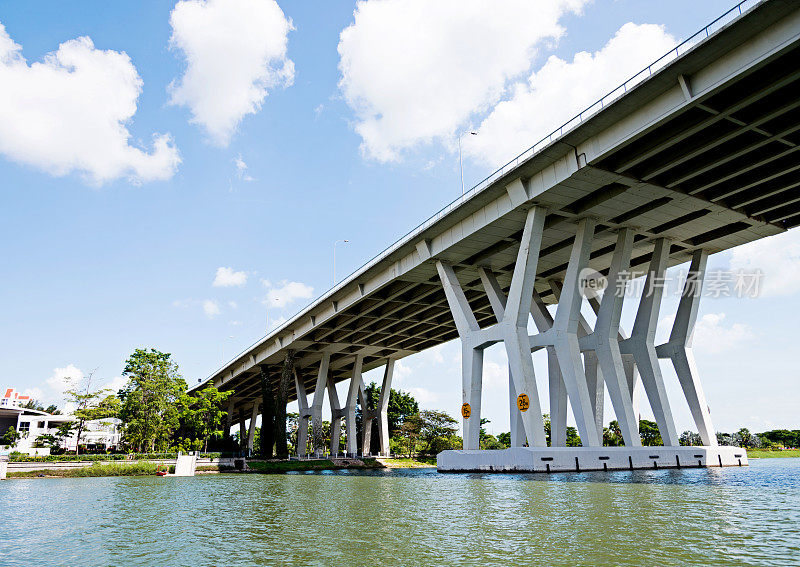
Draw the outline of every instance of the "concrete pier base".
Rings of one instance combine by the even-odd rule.
[[[724,446],[676,447],[653,447],[517,447],[501,450],[449,450],[441,452],[437,458],[437,467],[440,472],[574,472],[589,471],[738,466],[748,466],[746,449]]]

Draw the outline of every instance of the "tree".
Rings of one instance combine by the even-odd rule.
[[[228,412],[224,409],[224,404],[233,393],[233,391],[222,392],[210,384],[192,396],[186,396],[185,408],[186,420],[191,426],[196,434],[196,438],[203,440],[204,451],[208,451],[208,441],[211,436],[223,436],[223,424]]]
[[[624,445],[624,439],[621,432],[621,429],[617,420],[612,420],[607,428],[604,428],[603,435],[603,446],[620,446]]]
[[[29,409],[37,411],[45,411],[44,406],[37,400],[31,397],[26,403],[21,405],[20,407],[25,409]]]
[[[106,389],[90,390],[94,372],[90,372],[84,382],[84,386],[70,388],[65,391],[66,401],[75,404],[76,408],[72,413],[77,419],[77,437],[75,454],[79,453],[80,442],[86,421],[90,421],[110,417],[116,413],[117,403],[115,396],[105,396],[110,391]]]
[[[42,434],[37,437],[34,442],[33,447],[38,448],[45,448],[45,447],[53,449],[58,448],[59,444],[57,438],[52,434]]]
[[[500,433],[497,437],[498,442],[502,444],[503,446],[507,448],[511,446],[511,433],[509,432],[503,432],[505,433]]]
[[[122,420],[124,436],[126,442],[141,451],[167,447],[172,433],[179,424],[179,401],[186,390],[186,383],[178,372],[178,366],[171,358],[170,353],[163,353],[155,349],[136,349],[134,353],[127,359],[123,374],[128,380],[128,384],[118,393],[121,400],[118,417]]]
[[[406,417],[401,426],[401,431],[403,435],[408,441],[408,450],[409,458],[412,457],[422,430],[422,419],[418,413]]]
[[[642,443],[645,446],[654,446],[663,445],[663,441],[656,423],[648,420],[640,419],[639,424],[639,430]]]
[[[456,448],[458,443],[458,438],[456,437],[457,427],[457,421],[445,412],[433,410],[425,410],[418,413],[421,419],[420,436],[426,446],[425,451],[430,454],[435,454],[447,449]]]
[[[566,446],[571,447],[575,447],[582,446],[582,444],[576,428],[569,425],[566,429]]]
[[[60,415],[61,411],[59,410],[55,404],[50,404],[44,411],[47,413],[51,415]]]
[[[76,421],[67,421],[61,423],[57,428],[56,432],[55,437],[57,441],[57,447],[55,448],[60,448],[63,444],[65,439],[71,436],[73,432],[77,425]]]
[[[9,427],[4,434],[0,438],[0,444],[6,445],[10,447],[15,447],[18,442],[22,437],[21,433],[17,431],[15,427]]]
[[[698,446],[702,445],[702,441],[700,435],[697,433],[687,430],[682,433],[679,439],[680,446]]]
[[[409,416],[419,413],[419,407],[418,403],[412,395],[406,392],[390,389],[389,400],[387,410],[388,429],[390,439],[401,433],[401,427],[405,419]],[[375,382],[371,382],[365,389],[365,394],[370,403],[372,408],[377,408],[379,403],[380,395],[380,389]],[[370,450],[376,452],[378,451],[379,436],[378,427],[378,420],[373,420],[373,429],[371,438],[373,446]],[[360,411],[357,419],[360,424]]]

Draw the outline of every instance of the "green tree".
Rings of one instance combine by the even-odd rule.
[[[49,448],[54,449],[59,446],[58,440],[56,438],[53,434],[40,434],[35,440],[32,447],[39,448]]]
[[[44,411],[47,413],[51,415],[59,415],[62,413],[61,412],[55,404],[50,404]]]
[[[566,429],[566,446],[571,447],[575,447],[582,446],[582,444],[576,428],[569,425]]]
[[[409,458],[413,457],[419,439],[421,434],[423,423],[419,413],[415,413],[406,417],[403,422],[401,428],[402,434],[407,441],[407,445]]]
[[[497,437],[498,442],[502,444],[505,448],[509,448],[511,445],[511,433],[509,432],[503,432],[505,433],[500,433]]]
[[[391,388],[387,410],[388,429],[390,438],[403,434],[401,428],[404,421],[408,416],[419,413],[419,404],[410,393],[392,389]],[[365,387],[365,394],[372,408],[378,408],[380,396],[380,388],[374,381]],[[377,453],[379,442],[378,419],[372,421],[371,448],[363,450]],[[360,407],[357,416],[358,429],[361,429]]]
[[[425,451],[430,454],[436,454],[446,449],[457,448],[458,444],[457,429],[457,421],[445,412],[434,410],[426,410],[419,412],[421,421],[420,436],[425,444]]]
[[[45,411],[44,407],[37,399],[31,398],[24,404],[20,405],[21,408],[34,410],[37,411]]]
[[[0,444],[8,446],[12,448],[16,446],[16,445],[22,437],[21,433],[17,431],[15,427],[9,427],[4,434],[0,438]]]
[[[82,385],[70,388],[65,391],[66,401],[75,405],[75,409],[72,413],[77,419],[77,437],[75,454],[79,453],[80,442],[86,421],[89,421],[111,417],[116,413],[118,401],[115,396],[107,396],[108,389],[92,390],[91,385],[94,372],[90,372]]]
[[[210,384],[192,396],[186,396],[184,403],[184,417],[195,433],[196,438],[203,441],[203,450],[207,452],[209,438],[223,435],[224,422],[227,412],[224,408],[227,400],[232,395],[233,391],[222,392]]]
[[[71,436],[77,425],[76,421],[67,421],[61,423],[57,428],[56,432],[54,436],[57,443],[55,449],[62,448],[65,439]]]
[[[127,359],[123,374],[128,379],[128,383],[118,394],[121,400],[118,416],[122,421],[125,442],[141,451],[168,447],[173,432],[178,427],[180,412],[179,402],[188,387],[178,371],[178,365],[171,359],[171,355],[154,349],[136,349],[134,353]]]
[[[604,428],[603,433],[603,446],[624,446],[624,439],[622,435],[621,429],[617,420],[612,420],[607,428]]]
[[[663,441],[656,423],[652,421],[641,419],[639,422],[639,430],[642,443],[645,446],[654,446],[663,445]]]

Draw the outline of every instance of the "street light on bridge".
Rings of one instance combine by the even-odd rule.
[[[463,165],[462,158],[461,140],[464,135],[469,134],[475,136],[479,134],[473,130],[468,132],[462,132],[458,137],[459,158],[459,162],[461,182],[462,196],[464,195]]]
[[[336,244],[341,243],[346,244],[350,242],[347,238],[342,240],[336,240],[333,245],[333,285],[336,286]]]

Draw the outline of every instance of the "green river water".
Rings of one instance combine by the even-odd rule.
[[[434,469],[324,472],[277,475],[204,475],[191,478],[131,477],[127,478],[17,479],[0,482],[0,566],[387,565],[422,566],[435,565],[705,565],[800,565],[800,459],[761,459],[744,468],[667,470],[540,475],[514,474],[438,474]]]

